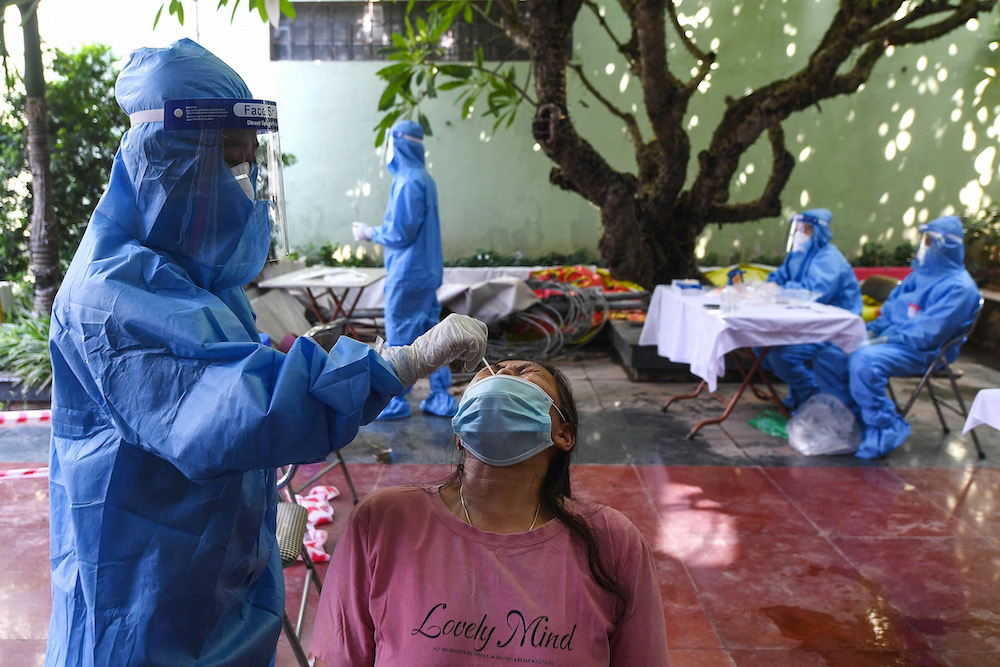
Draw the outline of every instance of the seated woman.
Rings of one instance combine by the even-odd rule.
[[[319,665],[490,665],[514,662],[576,667],[668,665],[664,615],[653,557],[640,532],[623,514],[609,507],[570,497],[570,459],[576,440],[578,412],[566,377],[553,366],[541,362],[507,361],[479,373],[468,386],[453,422],[461,454],[456,470],[444,484],[385,488],[360,501],[347,521],[332,558],[318,610],[311,648]]]

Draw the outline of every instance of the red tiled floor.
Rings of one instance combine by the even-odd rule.
[[[1000,664],[1000,619],[997,614],[1000,591],[1000,555],[994,543],[981,538],[918,539],[904,538],[838,538],[835,543],[881,596],[890,601],[899,614],[899,619],[920,632],[935,650],[992,652]]]
[[[1000,470],[981,468],[968,469],[901,469],[896,471],[904,481],[915,487],[919,492],[944,509],[947,515],[956,519],[971,527],[975,533],[992,539],[1000,545]]]
[[[994,470],[889,470],[874,468],[792,468],[584,465],[573,467],[575,495],[606,502],[629,515],[653,546],[660,578],[673,665],[688,666],[932,665],[978,666],[1000,662],[1000,542],[996,512],[1000,474]],[[49,611],[47,552],[47,485],[45,479],[0,481],[0,500],[6,508],[0,522],[0,664],[41,665]],[[440,480],[449,473],[448,465],[348,464],[359,495],[387,485]],[[331,502],[335,512],[327,548],[331,550],[352,505],[342,472],[335,468],[318,483],[336,485],[343,493]],[[286,568],[287,609],[295,617],[302,588],[304,565]],[[303,640],[308,648],[317,598],[311,593]],[[296,664],[284,637],[278,645],[278,666]]]
[[[903,480],[896,471],[882,468],[790,468],[766,468],[766,473],[818,528],[821,533],[837,536],[886,536],[884,535],[938,537],[959,534],[962,529],[960,523]]]
[[[667,535],[691,533],[729,535],[738,533],[757,534],[815,534],[815,529],[780,490],[759,469],[697,466],[683,467],[646,466],[638,468],[640,477],[652,496]]]

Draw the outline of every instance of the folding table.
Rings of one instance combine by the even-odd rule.
[[[774,304],[758,305],[747,299],[733,312],[721,314],[719,294],[713,290],[691,295],[691,291],[660,284],[654,290],[639,341],[639,345],[656,345],[658,354],[674,362],[690,364],[692,374],[702,379],[694,394],[678,395],[668,400],[661,409],[665,411],[672,402],[696,397],[706,388],[727,405],[721,416],[700,421],[687,435],[690,440],[704,425],[723,422],[727,417],[756,376],[769,388],[766,396],[780,405],[780,401],[761,369],[761,363],[770,347],[797,344],[831,341],[850,353],[866,339],[866,327],[860,316],[841,308],[808,301],[777,300]],[[725,354],[740,349],[751,361],[749,371],[741,369],[745,378],[728,403],[716,394],[718,379],[725,373]]]
[[[260,282],[258,286],[265,289],[303,290],[307,296],[312,309],[322,324],[343,316],[347,320],[346,331],[357,339],[357,333],[351,322],[351,317],[362,294],[366,288],[384,278],[386,274],[385,268],[352,267],[333,267],[316,265],[288,273]],[[330,297],[334,305],[334,313],[329,317],[324,317],[316,299],[325,292]],[[353,300],[347,301],[353,290]]]

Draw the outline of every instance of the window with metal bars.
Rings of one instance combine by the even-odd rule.
[[[281,15],[279,27],[270,29],[271,60],[319,60],[323,61],[386,60],[380,50],[390,45],[392,33],[406,34],[405,19],[407,3],[365,2],[295,2],[295,19]],[[438,59],[444,61],[473,61],[475,46],[482,46],[485,60],[495,61],[528,60],[528,54],[516,47],[497,25],[476,12],[472,24],[458,18],[442,40]],[[415,24],[417,17],[425,17],[430,2],[416,2],[409,19]]]

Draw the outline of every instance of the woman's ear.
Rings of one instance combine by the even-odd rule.
[[[561,422],[553,429],[552,437],[554,446],[562,450],[567,452],[571,450],[575,444],[575,433],[572,425],[568,422]]]

